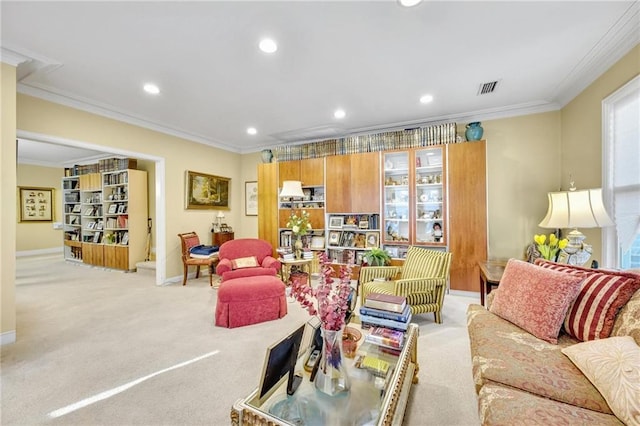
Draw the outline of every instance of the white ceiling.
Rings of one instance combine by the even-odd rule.
[[[554,110],[567,103],[640,41],[640,4],[636,1],[467,1],[425,1],[414,8],[403,8],[394,1],[328,1],[56,2],[16,2],[0,1],[2,61],[18,64],[18,91],[243,154],[283,144],[450,121],[459,123]],[[262,36],[276,38],[280,48],[269,56],[256,48]],[[47,150],[37,147],[30,153],[19,144],[19,157],[30,155],[33,162],[48,161]],[[142,92],[143,82],[158,83],[162,93],[155,97]],[[500,81],[492,94],[478,95],[480,84]],[[417,99],[426,92],[434,96],[434,102],[423,106]],[[346,110],[346,117],[340,121],[332,116],[338,106]],[[252,125],[259,133],[252,137],[245,132]],[[96,153],[80,153],[88,158]]]

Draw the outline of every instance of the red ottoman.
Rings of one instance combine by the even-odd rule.
[[[262,276],[253,276],[231,279],[222,282],[218,288],[215,321],[217,326],[233,328],[272,320],[284,317],[287,313],[287,303],[284,284],[278,277],[266,275]]]

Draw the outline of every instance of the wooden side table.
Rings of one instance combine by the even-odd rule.
[[[212,245],[214,245],[221,246],[224,242],[229,241],[234,239],[234,233],[232,232],[212,232]]]
[[[485,296],[489,294],[493,286],[498,287],[506,265],[506,261],[479,261],[478,263],[479,269],[481,303],[484,307],[485,301]]]

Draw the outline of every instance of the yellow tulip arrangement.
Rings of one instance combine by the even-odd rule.
[[[559,240],[552,232],[549,236],[548,244],[546,235],[542,234],[538,235],[534,235],[534,240],[537,245],[538,251],[541,253],[542,257],[548,260],[555,260],[558,251],[565,248],[568,244],[568,239],[563,239]]]

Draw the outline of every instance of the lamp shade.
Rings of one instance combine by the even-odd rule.
[[[302,190],[302,182],[298,181],[284,181],[282,189],[280,193],[280,197],[296,197],[303,198],[305,195]]]
[[[607,213],[602,200],[602,189],[594,189],[570,191],[554,192],[548,193],[549,204],[547,213],[545,217],[539,224],[540,227],[547,228],[593,228],[610,226],[614,224]]]
[[[221,219],[224,218],[225,218],[225,216],[223,212],[221,211],[219,211],[216,217]]]

